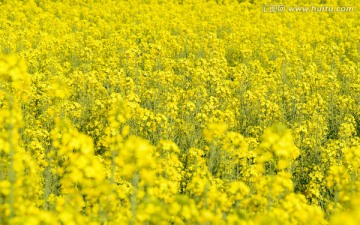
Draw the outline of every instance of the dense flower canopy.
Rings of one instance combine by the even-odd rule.
[[[285,3],[245,0],[133,0],[123,1],[101,0],[1,0],[0,8],[0,225],[25,224],[33,225],[160,224],[360,224],[360,218],[360,55],[360,22],[358,1],[334,0],[292,0]]]

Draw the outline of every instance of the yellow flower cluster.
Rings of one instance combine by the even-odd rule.
[[[167,224],[315,224],[360,224],[360,127],[359,18],[357,1],[319,0],[311,3],[306,0],[291,0],[283,7],[350,6],[355,10],[346,12],[264,12],[264,7],[275,7],[266,1],[238,0],[136,0],[121,1],[100,0],[1,0],[0,8],[0,224],[58,225]]]

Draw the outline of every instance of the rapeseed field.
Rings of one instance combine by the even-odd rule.
[[[288,224],[321,225],[360,224],[360,34],[359,3],[355,0],[292,0],[286,1],[220,0],[0,0],[0,225],[123,225],[202,224],[225,225]]]

